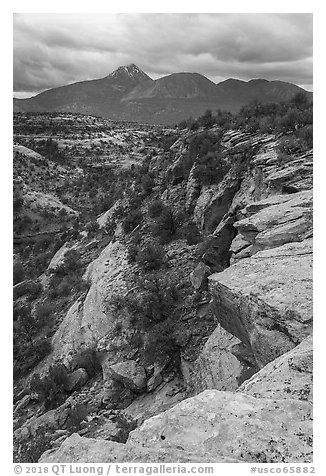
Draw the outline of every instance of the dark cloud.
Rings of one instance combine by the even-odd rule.
[[[278,79],[312,87],[312,14],[14,14],[14,93],[36,93],[42,90],[82,80],[104,77],[120,65],[133,62],[154,78],[174,72],[183,71],[200,72],[216,82],[232,77],[246,80],[254,78]]]

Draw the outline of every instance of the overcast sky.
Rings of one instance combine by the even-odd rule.
[[[105,77],[119,66],[134,63],[154,79],[171,73],[184,71],[201,73],[217,83],[231,77],[246,80],[257,78],[288,81],[312,91],[312,14],[243,14],[176,14],[134,14],[23,14],[14,14],[14,96],[19,97],[28,97],[47,89],[83,80]]]

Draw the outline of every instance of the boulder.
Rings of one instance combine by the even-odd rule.
[[[190,280],[193,287],[197,292],[201,289],[207,288],[207,279],[211,272],[210,268],[202,262],[200,262],[196,267],[192,273],[190,275]]]
[[[127,388],[138,391],[143,389],[146,387],[147,383],[146,373],[144,367],[140,366],[136,361],[132,360],[128,360],[108,367],[109,368],[104,368],[103,376],[106,381],[109,377],[114,380],[123,384]]]
[[[312,397],[313,387],[312,383],[313,377],[313,340],[311,335],[292,350],[286,353],[267,365],[239,387],[238,391],[257,397],[270,398],[279,398],[283,399],[288,398],[302,400],[306,400],[312,402]]]
[[[261,368],[268,363],[293,348],[312,332],[312,239],[307,239],[300,243],[289,243],[279,247],[259,252],[252,257],[238,262],[234,264],[220,273],[215,273],[209,277],[209,288],[212,295],[215,314],[220,324],[230,333],[237,337],[245,346],[250,348],[255,359],[257,367]]]
[[[104,396],[103,394],[102,402],[107,409],[122,409],[128,407],[134,399],[134,395],[133,391],[129,388],[125,387],[121,382],[110,379],[105,379],[104,386]]]
[[[181,401],[187,396],[184,387],[182,387],[183,382],[178,377],[174,376],[166,383],[164,378],[160,384],[154,391],[143,393],[135,398],[131,404],[123,410],[123,414],[126,416],[127,420],[132,420],[137,422],[137,427],[147,419],[159,414],[164,411],[168,410]]]
[[[160,373],[158,374],[154,375],[148,380],[147,384],[147,388],[148,392],[150,392],[154,390],[162,383],[163,379],[162,374]]]
[[[82,437],[75,433],[65,440],[60,447],[49,450],[44,453],[39,460],[39,463],[111,463],[124,462],[157,463],[162,462],[173,463],[177,462],[211,463],[216,462],[221,463],[240,462],[235,459],[217,455],[211,456],[202,455],[196,451],[184,451],[181,447],[176,447],[172,449],[167,453],[165,448],[144,448],[127,444],[123,444],[105,440]]]
[[[27,421],[19,428],[14,432],[14,439],[19,442],[25,440],[31,436],[33,437],[40,431],[47,431],[52,432],[56,430],[65,423],[68,417],[70,410],[71,403],[68,398],[62,405],[55,409],[49,411],[39,416],[36,415]]]
[[[232,457],[247,462],[273,463],[282,462],[312,462],[312,403],[291,399],[279,399],[257,398],[241,393],[223,392],[215,390],[207,390],[196,396],[185,400],[169,410],[145,421],[142,426],[131,432],[127,443],[147,448],[162,448],[168,453],[173,452],[174,448],[179,447],[188,452],[198,452],[208,458],[217,456]]]
[[[197,394],[207,389],[227,390],[231,391],[237,389],[244,379],[248,378],[253,372],[257,370],[253,365],[238,356],[234,355],[235,346],[241,343],[239,339],[218,325],[205,344],[198,357],[194,362],[187,362],[182,358],[182,366],[184,378],[187,385],[188,391],[192,394]]]
[[[79,389],[86,383],[88,379],[88,375],[86,370],[84,368],[80,368],[67,375],[67,379],[64,387],[66,391],[71,392]]]

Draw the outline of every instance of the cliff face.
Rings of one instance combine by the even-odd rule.
[[[245,171],[239,187],[213,234],[213,249],[209,249],[203,257],[211,266],[223,264],[221,260],[221,250],[229,250],[230,266],[220,272],[212,274],[208,279],[214,314],[220,324],[209,338],[201,354],[190,372],[189,384],[195,391],[206,388],[233,389],[245,378],[299,343],[312,332],[312,173],[311,152],[305,153],[291,161],[278,156],[274,137],[262,141],[261,148],[252,160],[251,168]],[[220,206],[210,200],[208,208],[213,215],[216,209],[219,215]],[[239,145],[248,139],[235,134],[232,139]],[[204,207],[201,220],[205,220],[208,209]],[[201,198],[199,197],[196,207],[198,211]]]
[[[165,220],[171,216],[177,229],[179,217],[186,212],[188,229],[163,246],[162,267],[156,272],[142,274],[142,262],[130,260],[130,243],[135,235],[142,246],[149,245],[153,223],[148,211],[152,202],[140,206],[144,220],[127,233],[118,219],[114,224],[112,240],[95,253],[83,277],[90,285],[88,291],[72,303],[52,338],[53,351],[48,360],[62,361],[71,372],[75,371],[74,358],[81,349],[92,349],[98,357],[102,375],[79,392],[48,416],[51,428],[64,427],[63,414],[75,400],[88,402],[92,408],[91,418],[99,419],[97,429],[66,436],[40,458],[40,462],[180,461],[237,462],[311,462],[312,455],[312,151],[287,155],[279,153],[279,139],[274,135],[249,134],[236,131],[220,132],[216,126],[208,131],[211,137],[219,137],[223,158],[223,174],[215,184],[201,178],[198,155],[186,164],[195,137],[208,132],[180,132],[167,150],[156,149],[149,161],[148,170],[155,175],[154,199],[166,207]],[[113,436],[111,411],[134,423],[128,439]],[[157,314],[140,327],[139,318],[153,299],[164,311],[157,326]],[[42,414],[17,432],[17,439],[44,423]],[[116,204],[97,220],[102,230],[119,208]],[[151,364],[145,360],[144,353],[154,335]],[[163,341],[164,355],[155,356]],[[60,261],[60,250],[50,266]],[[194,231],[205,240],[198,244]],[[98,439],[102,436],[126,443]],[[75,244],[78,250],[85,245],[80,242]],[[97,245],[89,241],[88,250]],[[128,203],[124,197],[119,204]]]

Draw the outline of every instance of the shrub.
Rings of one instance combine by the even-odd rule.
[[[35,365],[41,361],[48,355],[52,352],[52,349],[51,338],[47,338],[49,339],[44,339],[37,341],[34,345],[34,350],[36,358],[34,364]]]
[[[31,301],[35,300],[41,293],[43,289],[42,285],[40,282],[36,281],[36,282],[34,281],[31,285],[29,289],[28,299]]]
[[[36,307],[35,312],[36,318],[39,328],[43,327],[45,325],[50,323],[52,324],[53,323],[53,319],[51,319],[55,311],[55,307],[53,304],[46,301],[42,304],[40,304]]]
[[[145,196],[146,196],[150,195],[155,185],[155,181],[154,180],[150,175],[147,174],[142,177],[141,184],[142,190]]]
[[[130,212],[126,217],[123,222],[122,226],[125,233],[130,233],[135,227],[141,223],[142,219],[142,214],[140,209],[135,209]]]
[[[167,319],[166,321],[159,323],[152,328],[148,334],[146,340],[144,354],[146,362],[148,365],[155,363],[165,362],[167,356],[171,357],[177,350],[177,347],[173,335],[173,323]]]
[[[143,269],[148,271],[160,268],[163,263],[164,259],[164,251],[161,245],[157,243],[153,242],[148,244],[142,249],[137,253],[136,260],[137,262]]]
[[[162,200],[158,199],[156,199],[149,203],[148,208],[148,213],[150,217],[154,219],[159,217],[162,213],[165,207],[165,206]]]
[[[190,222],[186,224],[185,224],[182,229],[182,234],[183,236],[186,240],[188,245],[193,245],[199,243],[202,239],[201,235],[195,223],[194,222]]]
[[[101,371],[101,366],[97,354],[96,349],[86,349],[80,352],[73,357],[71,363],[71,367],[74,371],[79,368],[82,368],[86,369],[87,373],[90,378],[94,376]]]
[[[45,409],[48,410],[55,408],[61,404],[66,398],[66,394],[64,390],[67,378],[67,373],[65,367],[60,363],[56,363],[50,366],[48,376],[41,378],[39,374],[37,373],[34,374],[30,383],[30,390],[38,394],[40,399],[44,404]]]
[[[152,224],[151,229],[153,236],[158,238],[161,244],[169,243],[176,232],[177,226],[172,212],[169,208],[164,205],[159,216],[157,216]]]
[[[127,249],[128,253],[128,259],[130,263],[134,263],[136,260],[138,254],[140,250],[138,246],[132,243],[130,244],[129,244]]]
[[[86,223],[85,230],[90,233],[94,233],[98,231],[99,227],[99,226],[96,220]],[[105,207],[104,211],[108,209],[108,208]]]
[[[224,161],[222,155],[218,153],[208,152],[205,156],[201,158],[198,164],[194,170],[194,178],[202,185],[209,185],[220,182],[223,178],[227,171],[227,168]]]

